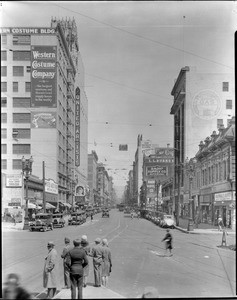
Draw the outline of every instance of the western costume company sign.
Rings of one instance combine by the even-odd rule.
[[[57,48],[54,46],[32,46],[31,49],[31,107],[56,107],[56,93],[57,95],[56,86],[56,52]]]
[[[75,96],[75,164],[76,166],[80,166],[80,90],[77,86]]]

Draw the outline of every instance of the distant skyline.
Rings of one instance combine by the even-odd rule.
[[[166,147],[168,142],[173,147],[173,116],[169,114],[173,101],[171,91],[181,68],[185,66],[193,66],[197,68],[197,72],[214,73],[234,73],[234,35],[237,25],[237,7],[235,2],[229,1],[130,1],[123,2],[105,1],[100,2],[88,1],[58,1],[50,2],[46,1],[38,2],[3,1],[0,9],[1,27],[25,26],[50,27],[51,17],[62,18],[74,18],[77,24],[78,31],[79,47],[85,69],[85,89],[88,100],[88,153],[95,149],[101,163],[105,164],[109,174],[114,178],[114,184],[119,187],[121,195],[121,186],[125,186],[128,173],[132,166],[136,150],[138,134],[142,134],[144,140],[148,139],[162,147]],[[128,144],[128,151],[119,151],[119,144]]]

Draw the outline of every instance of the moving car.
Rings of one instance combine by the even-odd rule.
[[[44,232],[48,230],[53,230],[53,221],[52,214],[50,213],[37,213],[35,217],[35,221],[31,222],[30,222],[29,226],[29,230],[32,231],[44,231]]]
[[[109,210],[108,209],[104,209],[102,212],[102,218],[105,217],[109,217]]]
[[[61,213],[56,213],[52,215],[53,221],[53,227],[61,227],[61,228],[65,226],[65,221],[63,217],[63,214]]]
[[[174,228],[175,223],[174,219],[172,215],[165,214],[161,216],[160,223],[159,223],[161,227],[166,228]]]

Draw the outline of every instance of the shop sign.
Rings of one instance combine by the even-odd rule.
[[[21,34],[25,35],[38,34],[36,35],[42,34],[42,35],[46,34],[46,35],[50,34],[54,34],[56,33],[54,28],[47,28],[29,27],[25,27],[27,28],[21,27],[13,27],[5,28],[7,27],[4,27],[0,28],[0,33],[3,34],[15,34],[19,35]]]
[[[155,166],[146,167],[146,170],[147,176],[154,176],[163,175],[167,175],[167,167],[163,166],[157,166],[159,165]]]
[[[22,175],[20,174],[7,174],[6,177],[6,187],[22,187]]]
[[[232,200],[231,196],[231,192],[223,192],[225,193],[221,193],[215,194],[215,201],[225,201]]]
[[[56,75],[57,65],[56,54],[57,46],[32,46],[31,49],[31,107],[56,107],[56,97],[57,93],[56,84]]]
[[[53,181],[55,180],[50,179],[49,180],[45,180],[45,192],[51,193],[54,194],[58,194],[58,184]]]
[[[79,87],[76,88],[75,97],[75,166],[80,166],[80,91]]]

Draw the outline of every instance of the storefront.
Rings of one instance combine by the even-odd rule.
[[[205,223],[212,224],[212,194],[207,194],[209,195],[201,195],[199,196],[200,202],[200,219],[201,223]]]
[[[224,226],[228,228],[234,228],[235,226],[235,204],[234,193],[230,191],[226,191],[228,192],[219,193],[215,193],[214,196],[214,215],[215,225],[217,225],[217,220],[219,216],[221,216],[223,221]]]

